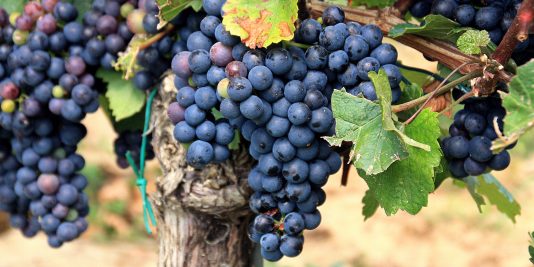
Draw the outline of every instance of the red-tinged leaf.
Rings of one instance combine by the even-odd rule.
[[[297,0],[272,0],[268,1],[260,0],[228,0],[223,7],[224,14],[223,19],[223,24],[226,30],[232,34],[240,37],[247,47],[251,48],[262,47],[266,47],[273,43],[277,43],[283,40],[292,40],[295,29],[295,22],[298,16]]]

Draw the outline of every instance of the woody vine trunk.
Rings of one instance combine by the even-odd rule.
[[[153,137],[152,145],[161,166],[162,174],[156,181],[157,190],[151,197],[158,225],[159,245],[159,267],[213,266],[258,266],[253,263],[254,246],[247,236],[247,229],[252,215],[248,208],[248,199],[250,192],[245,179],[253,163],[245,150],[235,151],[231,159],[223,164],[211,164],[200,170],[194,170],[185,163],[185,148],[177,143],[173,136],[174,126],[167,116],[167,107],[175,98],[177,91],[173,84],[173,76],[169,76],[164,79],[158,95],[154,101],[152,108],[151,126]]]

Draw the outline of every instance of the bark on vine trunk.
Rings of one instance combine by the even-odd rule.
[[[151,196],[158,225],[159,245],[159,267],[212,266],[258,266],[253,263],[253,245],[246,235],[251,216],[248,206],[248,198],[250,194],[246,181],[252,162],[245,150],[235,152],[227,163],[218,165],[212,164],[201,170],[195,170],[185,164],[185,148],[177,143],[173,137],[173,125],[167,117],[167,106],[175,100],[176,90],[173,84],[173,76],[168,76],[164,80],[152,107],[151,127],[153,136],[152,144],[162,169],[162,176],[157,178],[157,192]]]

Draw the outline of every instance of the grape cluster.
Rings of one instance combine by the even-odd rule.
[[[211,162],[219,163],[227,160],[230,156],[229,144],[235,139],[235,121],[221,118],[212,112],[218,107],[222,97],[217,93],[216,89],[220,81],[228,77],[227,73],[235,63],[241,63],[233,60],[232,53],[232,47],[239,45],[239,38],[230,35],[223,27],[221,23],[221,9],[224,1],[203,1],[205,13],[189,13],[186,18],[187,26],[179,30],[180,44],[184,45],[183,50],[174,49],[175,54],[171,65],[176,76],[175,84],[178,89],[176,101],[169,106],[168,113],[175,126],[174,135],[177,141],[190,144],[187,151],[186,158],[188,164],[196,168],[200,168]]]
[[[137,166],[139,166],[139,158],[141,149],[142,139],[142,130],[137,130],[131,131],[127,130],[119,133],[118,137],[114,140],[114,150],[117,157],[117,165],[121,168],[125,169],[130,167],[125,154],[129,151]],[[152,145],[150,145],[151,135],[148,135],[147,145],[145,153],[145,160],[152,160],[155,156]]]
[[[178,90],[177,101],[170,105],[168,111],[170,119],[175,123],[174,136],[181,143],[190,144],[185,158],[190,165],[198,169],[211,162],[220,162],[220,150],[225,160],[229,155],[227,144],[231,139],[229,134],[235,128],[248,143],[249,153],[258,163],[251,171],[248,177],[249,186],[255,191],[250,200],[250,207],[257,215],[249,230],[251,239],[261,245],[263,258],[274,262],[285,256],[294,257],[301,253],[303,245],[303,230],[317,228],[322,218],[317,208],[325,202],[325,194],[321,187],[325,185],[329,176],[339,170],[342,160],[321,137],[334,135],[335,123],[330,106],[330,100],[333,90],[344,88],[353,95],[362,95],[370,100],[377,100],[375,89],[368,76],[368,72],[383,69],[387,72],[395,103],[402,93],[399,87],[402,76],[396,64],[397,52],[393,46],[382,43],[383,34],[376,25],[362,26],[356,23],[344,23],[344,13],[339,7],[328,7],[323,15],[324,28],[317,20],[309,19],[302,22],[296,32],[295,41],[310,46],[306,50],[293,46],[288,47],[274,46],[264,49],[249,49],[239,42],[239,38],[229,34],[221,23],[221,7],[224,1],[203,1],[205,14],[198,28],[185,36],[187,49],[176,54],[171,64]],[[220,128],[224,129],[225,143],[219,143]],[[220,111],[224,119],[214,119],[213,110]],[[197,25],[187,24],[192,29]]]
[[[463,178],[469,176],[477,176],[492,170],[503,170],[509,166],[510,162],[510,155],[507,150],[494,155],[491,149],[492,141],[499,137],[495,129],[502,133],[504,125],[503,120],[506,114],[506,110],[502,107],[500,98],[496,93],[490,96],[483,98],[474,98],[466,100],[464,108],[455,114],[454,119],[454,123],[450,126],[449,131],[450,136],[444,139],[441,143],[442,149],[448,161],[449,170],[454,178]],[[512,148],[515,144],[505,148],[508,149]]]
[[[72,26],[76,29],[76,33],[82,36],[76,37],[81,39],[85,47],[81,53],[81,56],[88,65],[94,67],[101,67],[108,70],[113,69],[113,64],[116,60],[119,52],[125,50],[128,44],[133,37],[133,32],[129,30],[126,19],[128,15],[135,7],[137,1],[113,0],[94,0],[91,9],[83,15],[83,26],[77,23]]]
[[[370,71],[378,72],[380,68],[384,69],[388,77],[392,91],[392,103],[397,102],[401,95],[400,83],[403,78],[399,69],[396,64],[398,54],[394,46],[386,43],[382,43],[383,35],[379,27],[373,24],[362,26],[355,22],[344,23],[344,14],[342,10],[336,7],[329,7],[324,10],[323,17],[323,22],[327,26],[323,29],[320,23],[312,18],[304,20],[296,32],[296,41],[313,45],[306,50],[304,58],[308,71],[304,80],[304,84],[332,84],[325,94],[330,97],[332,89],[344,88],[353,95],[362,95],[366,98],[373,101],[377,99],[375,88],[368,75]]]
[[[85,164],[83,157],[76,153],[78,143],[85,137],[87,130],[80,122],[88,113],[95,112],[99,106],[98,99],[101,82],[93,76],[98,66],[109,67],[119,52],[131,38],[131,34],[121,19],[119,10],[124,1],[114,0],[94,1],[90,12],[84,14],[83,23],[77,22],[78,11],[72,4],[55,0],[44,0],[39,2],[33,1],[27,3],[22,14],[10,14],[0,9],[1,40],[0,45],[0,100],[1,104],[0,123],[1,128],[0,185],[0,210],[10,213],[11,226],[21,229],[24,235],[30,237],[41,231],[47,234],[50,247],[57,247],[80,236],[88,227],[85,217],[89,214],[88,197],[83,191],[87,185],[87,178],[79,173]]]
[[[502,0],[488,1],[452,0],[424,0],[414,2],[410,9],[411,14],[415,17],[420,18],[432,13],[442,15],[457,22],[462,26],[475,28],[488,31],[491,41],[495,44],[499,44],[516,16],[522,0]],[[534,42],[528,40],[519,43],[514,52],[513,58],[517,60],[520,64],[525,62],[532,58],[534,47]]]
[[[141,90],[147,90],[152,88],[159,80],[163,73],[169,69],[171,60],[174,54],[186,50],[185,42],[178,40],[179,41],[172,40],[173,33],[164,35],[161,39],[156,38],[157,41],[142,49],[136,57],[136,64],[141,68],[134,74],[133,82],[136,87]],[[137,34],[146,34],[150,36],[155,36],[159,31],[157,28],[159,21],[157,15],[159,11],[155,0],[140,1],[138,9],[134,9],[130,8],[127,17],[127,23],[130,30]],[[163,30],[170,29],[181,32],[189,32],[182,29],[190,29],[185,25],[191,25],[194,29],[194,25],[198,25],[201,16],[188,10],[181,13],[177,18],[170,22]]]

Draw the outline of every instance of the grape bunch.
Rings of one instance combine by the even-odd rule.
[[[386,43],[382,43],[383,35],[379,27],[373,24],[362,26],[355,22],[344,23],[344,12],[336,7],[329,7],[324,10],[323,17],[323,23],[327,26],[323,29],[320,23],[312,18],[304,20],[296,32],[296,41],[313,45],[306,50],[304,58],[308,71],[304,80],[304,84],[319,84],[323,86],[327,83],[328,88],[326,95],[330,97],[332,90],[343,88],[353,95],[362,95],[371,101],[378,100],[375,89],[367,74],[371,71],[377,72],[380,68],[384,69],[388,77],[392,92],[392,102],[396,103],[400,98],[401,94],[400,84],[403,78],[399,69],[396,64],[398,54],[394,46]]]
[[[182,12],[161,30],[156,29],[159,23],[157,15],[159,11],[155,0],[146,0],[140,2],[138,9],[134,9],[129,12],[127,16],[127,24],[130,30],[137,34],[146,34],[150,36],[154,36],[162,33],[160,32],[170,30],[164,37],[151,44],[147,47],[143,47],[136,58],[136,63],[140,68],[135,74],[133,78],[133,82],[136,87],[141,90],[146,90],[150,89],[157,84],[161,77],[170,67],[173,56],[180,52],[187,50],[187,46],[185,41],[191,33],[200,29],[200,21],[204,15],[194,12],[190,8]],[[177,35],[176,41],[173,37]]]
[[[175,139],[181,143],[189,144],[186,156],[187,163],[196,168],[200,168],[211,162],[219,163],[227,160],[230,156],[229,144],[234,140],[236,122],[215,116],[213,110],[219,107],[221,96],[217,93],[216,88],[220,81],[228,77],[227,71],[231,71],[232,65],[242,62],[233,61],[232,52],[232,47],[239,45],[239,38],[230,35],[223,27],[221,23],[221,9],[224,1],[203,1],[205,13],[199,13],[189,12],[185,18],[188,27],[181,28],[178,33],[180,39],[177,43],[171,66],[175,76],[175,85],[178,89],[176,101],[169,106],[168,113],[175,126],[174,133]],[[182,52],[177,48],[183,45]]]
[[[382,43],[383,34],[376,25],[362,26],[356,23],[344,23],[344,11],[337,7],[328,7],[323,14],[324,28],[318,21],[311,19],[304,20],[297,29],[295,41],[310,46],[306,50],[296,47],[273,46],[266,49],[249,49],[239,42],[239,38],[227,32],[221,22],[221,7],[224,1],[203,1],[205,14],[200,23],[200,30],[193,31],[196,25],[188,24],[192,31],[185,37],[180,30],[180,39],[186,37],[187,50],[176,53],[171,64],[178,90],[176,101],[169,106],[168,115],[175,125],[174,134],[176,140],[189,145],[186,156],[188,164],[198,169],[207,164],[220,162],[221,150],[225,160],[229,155],[227,145],[231,139],[229,134],[235,127],[247,143],[249,153],[257,162],[248,177],[248,183],[254,192],[250,200],[250,207],[257,215],[249,230],[251,239],[261,245],[263,258],[274,262],[285,256],[294,257],[301,253],[303,245],[303,230],[317,228],[322,218],[317,208],[325,202],[325,194],[321,187],[325,185],[330,175],[338,171],[341,165],[341,158],[321,137],[334,135],[335,123],[330,106],[330,100],[333,90],[344,88],[351,94],[365,97],[372,101],[377,100],[376,91],[367,74],[371,71],[385,70],[391,85],[394,103],[401,97],[400,83],[403,78],[396,64],[397,52],[393,46]],[[219,111],[225,119],[215,118],[214,110]],[[225,142],[220,144],[221,127],[224,131]]]
[[[40,2],[32,1],[27,3],[22,14],[9,14],[4,10],[0,10],[1,39],[0,44],[0,148],[1,152],[0,159],[0,210],[9,213],[11,225],[21,230],[25,236],[31,237],[42,231],[47,234],[49,246],[56,248],[79,237],[88,227],[85,217],[89,214],[88,197],[83,191],[87,186],[87,178],[80,173],[85,164],[83,157],[76,153],[79,142],[85,137],[87,130],[80,122],[89,113],[95,112],[99,106],[100,81],[93,76],[98,67],[109,67],[119,52],[131,38],[124,19],[120,17],[120,5],[126,2],[117,0],[95,1],[92,6],[92,10],[84,15],[83,23],[77,22],[78,12],[74,5],[56,0],[44,0]]]
[[[84,48],[81,53],[81,56],[88,65],[94,67],[101,67],[108,70],[113,69],[113,64],[116,60],[119,52],[125,50],[128,44],[134,35],[127,25],[126,19],[129,14],[135,7],[137,1],[111,0],[94,0],[91,5],[91,9],[83,15],[83,26],[78,23],[73,24],[77,34],[82,34],[79,38],[83,40]]]
[[[511,145],[501,152],[494,155],[491,149],[492,141],[498,138],[498,132],[502,133],[504,125],[503,120],[506,114],[505,109],[501,106],[502,102],[498,94],[494,93],[490,97],[472,98],[465,101],[464,108],[455,114],[453,123],[449,129],[450,136],[446,138],[440,143],[445,156],[448,161],[448,167],[453,177],[458,178],[463,178],[469,176],[477,176],[492,170],[500,171],[506,169],[510,163],[510,155],[507,150],[513,147],[515,144]]]
[[[131,131],[127,130],[119,133],[118,137],[114,140],[114,151],[117,157],[117,165],[121,168],[125,169],[130,167],[128,160],[127,162],[126,153],[129,151],[137,166],[139,166],[139,158],[141,149],[142,139],[142,130],[137,130]],[[155,156],[153,148],[150,144],[151,135],[148,136],[146,151],[145,152],[145,160],[152,160]]]
[[[488,31],[491,41],[495,44],[499,44],[516,16],[522,0],[506,0],[484,1],[455,0],[424,0],[416,1],[410,8],[410,12],[414,17],[421,18],[429,14],[438,14],[458,22],[461,26],[474,28]],[[513,58],[521,64],[531,59],[534,54],[534,42],[528,40],[518,44],[514,51]]]

